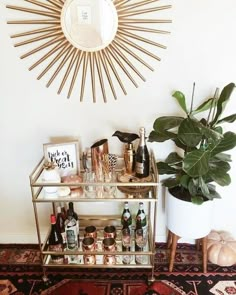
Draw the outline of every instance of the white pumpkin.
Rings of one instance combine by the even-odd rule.
[[[220,266],[230,266],[236,263],[236,241],[228,232],[224,231],[211,231],[209,235],[208,234],[207,247],[208,260],[212,263],[216,264]]]

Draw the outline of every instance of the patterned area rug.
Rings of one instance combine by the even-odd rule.
[[[228,267],[221,267],[208,263],[208,274],[202,274],[202,261],[201,252],[196,251],[195,246],[186,244],[179,244],[175,259],[174,271],[169,274],[168,269],[169,250],[167,250],[165,244],[156,244],[155,269],[155,281],[150,287],[147,280],[150,276],[150,270],[140,269],[85,269],[81,268],[53,269],[47,270],[47,281],[43,281],[43,273],[40,264],[40,259],[39,252],[36,245],[0,245],[0,295],[36,295],[40,294],[67,295],[140,295],[146,294],[177,295],[203,295],[212,294],[219,295],[236,294],[236,266]]]

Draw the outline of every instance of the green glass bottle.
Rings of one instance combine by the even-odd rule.
[[[129,209],[129,205],[127,201],[126,203],[125,201],[124,206],[123,212],[121,218],[121,223],[123,227],[124,225],[124,224],[126,221],[131,232],[132,226],[132,218],[131,213]]]

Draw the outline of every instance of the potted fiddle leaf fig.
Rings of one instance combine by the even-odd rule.
[[[171,175],[164,180],[163,184],[169,191],[167,203],[167,228],[172,229],[168,225],[170,215],[176,218],[182,219],[191,231],[193,230],[189,222],[193,221],[193,226],[197,228],[198,223],[190,209],[192,206],[202,220],[203,217],[202,212],[202,207],[210,207],[210,202],[206,202],[221,197],[216,190],[216,185],[225,186],[229,185],[231,181],[229,173],[230,168],[231,156],[226,152],[232,149],[236,146],[236,134],[230,131],[224,132],[223,127],[224,123],[233,123],[236,119],[236,113],[223,118],[223,112],[228,102],[235,87],[235,83],[230,83],[224,87],[219,96],[217,88],[214,96],[209,98],[196,108],[193,107],[193,96],[189,109],[187,106],[185,95],[179,91],[174,92],[173,96],[177,101],[183,112],[183,116],[163,116],[156,119],[153,125],[153,129],[149,136],[149,142],[164,142],[171,139],[175,144],[175,151],[172,151],[165,160],[157,163],[159,174]],[[176,202],[183,204],[185,213],[179,211]],[[168,213],[169,207],[173,207],[174,212]],[[174,232],[180,236],[183,236],[181,229],[180,232]],[[170,205],[170,198],[173,199],[174,205]],[[209,229],[205,228],[204,237]],[[198,115],[204,112],[204,118]],[[182,216],[176,216],[179,212]],[[206,211],[207,216],[210,211]],[[187,212],[190,215],[186,216]]]

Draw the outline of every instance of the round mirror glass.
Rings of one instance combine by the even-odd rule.
[[[118,26],[118,18],[116,8],[111,0],[66,0],[63,6],[61,14],[61,23],[62,29],[65,35],[69,42],[79,49],[86,51],[97,51],[102,49],[109,45],[115,37]]]

